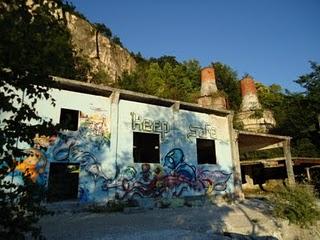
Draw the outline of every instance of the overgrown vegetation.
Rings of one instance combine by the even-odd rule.
[[[99,70],[98,72],[94,73],[92,78],[91,82],[96,84],[111,85],[112,85],[112,82],[110,77],[107,72],[103,70]]]
[[[292,93],[288,91],[283,91],[279,85],[272,85],[268,87],[261,84],[258,84],[257,88],[260,101],[263,106],[264,107],[273,111],[277,124],[276,128],[271,130],[271,133],[293,137],[291,144],[293,156],[316,157],[320,157],[320,123],[319,119],[320,107],[320,65],[314,62],[310,62],[312,72],[301,76],[295,82],[305,89],[305,91],[300,93]]]
[[[16,170],[17,163],[29,156],[24,150],[23,145],[33,146],[32,140],[36,133],[40,134],[51,135],[55,130],[51,122],[41,118],[36,111],[37,100],[46,100],[54,104],[54,100],[50,97],[47,86],[52,82],[50,75],[55,75],[70,78],[74,78],[80,74],[77,64],[78,59],[74,56],[70,34],[65,25],[65,21],[56,18],[51,14],[54,9],[47,1],[33,1],[38,5],[27,5],[25,0],[2,0],[0,4],[0,31],[1,35],[0,42],[0,111],[1,115],[0,130],[0,229],[1,239],[23,239],[31,234],[34,239],[41,239],[40,229],[37,225],[37,221],[45,212],[41,205],[43,197],[43,187],[27,178],[31,175],[27,171],[23,173]],[[25,178],[20,181],[15,181],[16,176]]]
[[[212,63],[213,68],[214,66],[215,71],[217,87],[219,90],[224,92],[227,102],[228,108],[237,111],[239,110],[241,103],[241,94],[239,81],[238,77],[237,72],[227,65],[219,62]]]
[[[200,66],[198,61],[192,60],[180,63],[172,56],[164,56],[157,59],[153,58],[147,60],[141,58],[136,69],[133,73],[124,75],[118,82],[118,87],[139,92],[146,93],[161,97],[192,102],[196,101],[200,88]]]
[[[284,187],[273,193],[272,201],[274,206],[273,213],[277,217],[288,219],[292,223],[297,224],[303,227],[307,227],[315,223],[320,219],[320,212],[319,205],[315,202],[320,200],[316,198],[314,191],[311,186],[303,185],[298,185],[290,187],[284,188]]]

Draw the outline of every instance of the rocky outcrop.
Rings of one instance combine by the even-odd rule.
[[[96,28],[89,22],[71,12],[65,11],[57,5],[56,1],[48,0],[44,0],[44,4],[45,2],[51,10],[53,15],[57,18],[64,20],[71,34],[73,44],[76,55],[77,55],[87,60],[91,68],[90,72],[87,77],[89,83],[95,75],[100,72],[104,72],[103,76],[108,77],[107,81],[102,81],[103,83],[112,84],[125,72],[131,73],[137,65],[135,60],[126,49],[116,44],[103,34],[97,32]],[[34,11],[39,5],[35,0],[26,0],[26,4],[30,7],[30,11]],[[98,48],[99,54],[96,53]]]
[[[96,37],[96,29],[87,21],[81,18],[70,13],[66,12],[65,14],[65,18],[67,21],[67,26],[71,33],[74,46],[77,53],[88,60],[92,68],[90,76],[88,76],[90,80],[94,74],[100,71],[105,71],[108,75],[112,83],[125,72],[131,72],[136,68],[136,63],[134,59],[127,50],[118,45],[114,43],[108,38],[100,33]],[[98,58],[97,51],[97,45],[99,50],[99,56]]]

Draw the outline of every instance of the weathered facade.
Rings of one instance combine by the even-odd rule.
[[[48,187],[48,201],[71,199],[77,199],[82,202],[106,202],[110,200],[128,200],[133,199],[139,202],[145,199],[155,199],[207,195],[225,195],[234,196],[235,190],[236,178],[240,176],[239,167],[234,159],[234,135],[232,125],[232,112],[228,111],[202,107],[197,104],[179,102],[112,88],[55,78],[61,90],[53,88],[49,92],[56,101],[55,107],[46,101],[39,102],[37,106],[38,112],[43,118],[52,119],[54,123],[60,123],[63,129],[54,136],[42,136],[36,135],[33,148],[29,149],[31,156],[21,161],[13,175],[17,183],[26,169],[33,169],[32,179]]]

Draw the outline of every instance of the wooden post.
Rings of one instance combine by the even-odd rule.
[[[295,184],[295,180],[292,161],[291,155],[290,144],[290,139],[286,139],[284,142],[283,146],[285,161],[286,165],[286,169],[288,178],[288,181],[289,185],[293,185]]]

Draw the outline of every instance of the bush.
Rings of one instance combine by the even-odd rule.
[[[288,219],[290,223],[294,223],[299,225],[303,227],[314,224],[320,217],[320,211],[316,201],[320,201],[316,197],[314,191],[312,187],[308,185],[297,185],[290,187],[283,187],[278,191],[274,192],[272,199],[274,205],[273,214],[277,217]]]

